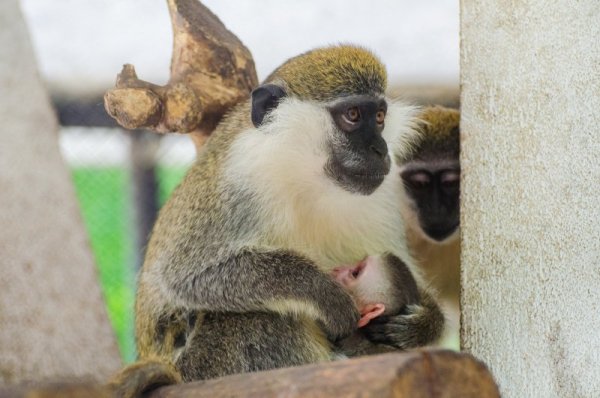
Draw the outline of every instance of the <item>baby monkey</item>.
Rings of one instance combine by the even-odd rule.
[[[331,276],[347,290],[353,298],[361,316],[358,322],[358,328],[362,328],[375,319],[398,314],[406,310],[407,305],[419,303],[420,299],[416,281],[406,264],[397,257],[390,254],[369,256],[353,265],[347,266],[340,266],[333,269]],[[381,345],[375,345],[369,341],[360,329],[352,335],[336,344],[338,356],[351,356],[384,352],[396,350],[395,348]]]

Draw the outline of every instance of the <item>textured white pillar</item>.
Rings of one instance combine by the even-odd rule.
[[[0,0],[0,383],[68,376],[91,376],[101,380],[121,365],[114,335],[109,323],[99,287],[93,260],[68,171],[59,153],[57,124],[38,74],[28,34],[16,0]]]
[[[497,379],[504,397],[600,397],[600,1],[596,0],[461,0],[462,155],[462,310],[463,324],[461,334],[463,348],[485,361]]]

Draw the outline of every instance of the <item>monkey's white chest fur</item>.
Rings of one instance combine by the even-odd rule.
[[[257,245],[291,249],[306,255],[318,263],[322,269],[330,269],[339,264],[354,262],[370,254],[392,252],[407,262],[411,263],[405,243],[404,226],[399,207],[404,194],[398,168],[394,165],[382,184],[370,196],[348,192],[339,186],[325,174],[328,142],[335,139],[336,131],[330,116],[323,105],[286,98],[269,117],[269,122],[257,129],[250,129],[240,133],[233,145],[227,163],[228,184],[233,184],[251,193],[256,212],[260,213],[259,220],[264,220],[257,233]],[[410,125],[415,109],[390,103],[384,135],[390,150],[400,149],[408,150],[415,134]]]

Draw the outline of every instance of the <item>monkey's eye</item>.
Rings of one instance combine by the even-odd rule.
[[[404,178],[413,188],[419,189],[423,189],[427,187],[431,182],[431,176],[426,172],[420,171],[422,172],[416,172],[409,175]]]
[[[450,171],[445,171],[441,174],[440,179],[441,183],[446,187],[454,187],[458,185],[460,180],[460,172],[455,170],[448,170]]]
[[[360,113],[358,107],[351,107],[346,111],[345,116],[345,117],[349,122],[354,123],[358,122],[360,119]]]
[[[379,110],[376,114],[376,120],[377,124],[383,124],[385,119],[385,113],[383,110]]]

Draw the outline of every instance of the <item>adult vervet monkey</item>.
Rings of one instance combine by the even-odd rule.
[[[405,244],[404,223],[396,207],[404,195],[397,166],[390,159],[391,149],[400,158],[407,152],[416,134],[412,124],[415,109],[386,99],[386,68],[367,50],[352,46],[336,46],[317,49],[288,60],[254,90],[250,99],[236,106],[219,125],[186,176],[161,211],[153,230],[140,278],[136,304],[136,328],[138,349],[142,361],[126,370],[114,381],[124,395],[141,391],[140,382],[152,385],[186,380],[331,360],[332,343],[356,331],[359,315],[350,295],[327,274],[338,264],[356,262],[370,254],[391,252],[411,268],[414,263]],[[410,304],[403,313],[369,325],[364,330],[373,342],[404,349],[426,344],[440,337],[444,317],[426,289],[419,288],[420,303]],[[202,362],[193,357],[227,333],[236,336],[229,351],[237,358],[243,352],[246,359],[239,368],[232,368],[226,355],[209,355]],[[206,335],[200,342],[196,337],[200,331]]]

